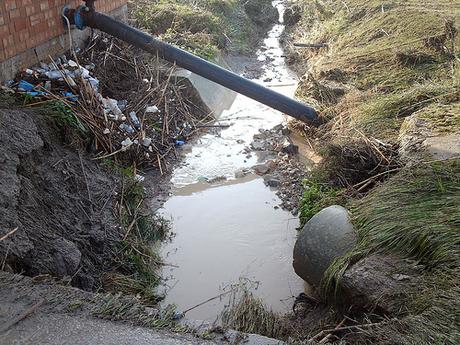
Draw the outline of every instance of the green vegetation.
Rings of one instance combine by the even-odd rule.
[[[121,292],[139,297],[143,303],[153,306],[164,298],[156,293],[156,287],[161,283],[161,277],[156,273],[162,264],[159,255],[155,252],[154,244],[165,239],[170,231],[170,224],[163,217],[143,213],[142,208],[145,197],[144,187],[131,176],[124,179],[123,190],[118,205],[118,211],[121,223],[124,229],[125,235],[119,246],[115,248],[116,254],[116,271],[103,275],[102,282],[105,291]],[[126,174],[130,174],[129,169],[122,169]]]
[[[302,228],[313,216],[324,208],[335,204],[340,203],[339,198],[339,190],[329,185],[327,181],[322,181],[318,176],[304,181],[305,190],[300,200],[300,227]]]
[[[51,101],[46,103],[40,110],[44,115],[54,120],[55,123],[61,130],[65,131],[72,130],[79,134],[83,138],[87,138],[89,134],[89,130],[85,127],[74,113],[71,107],[65,103],[60,101]]]
[[[430,269],[438,268],[455,267],[460,264],[460,254],[459,250],[460,242],[460,162],[455,160],[451,162],[439,162],[428,164],[423,163],[415,167],[406,168],[397,175],[373,190],[362,199],[351,201],[350,206],[358,235],[358,246],[346,257],[340,259],[329,269],[325,282],[326,289],[333,287],[333,283],[338,281],[348,265],[374,252],[392,252],[416,259]]]
[[[177,327],[174,322],[175,308],[170,306],[163,309],[162,311],[148,312],[144,305],[138,303],[135,299],[121,296],[120,294],[114,295],[108,294],[104,296],[98,296],[93,300],[94,305],[91,311],[92,315],[99,318],[110,320],[118,320],[135,324],[141,326],[155,328],[173,328]]]
[[[138,24],[160,38],[209,60],[215,58],[219,51],[224,50],[246,54],[252,52],[257,42],[264,34],[267,27],[277,19],[277,12],[271,5],[271,0],[201,0],[197,1],[185,0],[166,1],[160,0],[145,0],[132,3],[132,13]],[[252,10],[257,7],[257,11]]]
[[[255,297],[252,293],[247,290],[243,289],[240,295],[236,296],[235,301],[237,301],[222,313],[222,322],[225,328],[226,327],[250,334],[258,334],[277,339],[282,339],[285,334],[281,317],[275,313],[267,309],[262,300]]]

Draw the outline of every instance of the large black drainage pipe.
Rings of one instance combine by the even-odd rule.
[[[159,56],[164,59],[201,76],[282,112],[304,122],[314,125],[319,125],[319,119],[315,110],[308,106],[249,80],[176,47],[156,39],[150,35],[103,14],[95,11],[94,4],[94,0],[87,0],[85,6],[81,6],[76,9],[64,9],[64,15],[71,23],[76,25],[80,29],[87,27],[98,29],[146,51]]]

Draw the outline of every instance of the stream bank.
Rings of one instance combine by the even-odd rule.
[[[414,6],[396,1],[385,3],[374,1],[365,2],[351,0],[346,2],[291,1],[286,21],[288,27],[283,41],[291,67],[302,75],[296,95],[302,100],[313,105],[322,115],[324,123],[318,130],[293,121],[291,127],[324,158],[313,170],[301,200],[301,220],[309,232],[308,221],[327,206],[340,205],[347,208],[357,237],[357,245],[331,263],[317,288],[323,299],[353,311],[351,315],[338,313],[336,323],[332,323],[327,340],[333,343],[411,344],[458,343],[460,338],[458,315],[459,290],[458,285],[459,226],[459,177],[460,160],[459,121],[459,91],[458,36],[459,18],[454,9],[460,5],[457,0],[443,7],[435,2]],[[334,331],[338,326],[343,331]]]

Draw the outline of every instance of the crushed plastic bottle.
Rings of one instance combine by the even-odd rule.
[[[99,89],[100,81],[98,79],[91,77],[87,79],[92,88],[97,92],[99,91]]]
[[[24,80],[21,80],[19,83],[18,88],[22,91],[33,91],[35,88],[35,86]]]
[[[91,78],[90,77],[90,73],[86,68],[82,67],[78,68],[80,69],[75,70],[75,76],[79,77],[80,76],[85,79]]]
[[[122,112],[125,111],[128,104],[128,101],[126,100],[120,100],[122,101],[118,101],[118,106],[119,108]]]
[[[129,134],[133,134],[134,132],[134,131],[133,127],[127,124],[123,123],[122,124],[121,123],[119,127],[120,129],[120,130],[124,131]]]
[[[134,111],[129,113],[130,118],[136,128],[139,129],[141,128],[141,124],[135,112]]]
[[[147,137],[144,140],[143,138],[142,145],[145,147],[149,147],[151,145],[152,141],[152,139]]]
[[[48,79],[53,80],[59,79],[63,77],[63,74],[59,71],[53,70],[51,70],[45,73],[45,74]]]
[[[121,142],[122,147],[125,149],[126,149],[132,145],[133,145],[133,143],[130,138],[126,138],[125,140]]]
[[[118,101],[114,99],[109,98],[105,98],[107,99],[104,99],[103,103],[107,109],[111,111],[115,117],[115,119],[119,120],[123,115],[122,111],[119,109],[118,105]]]
[[[78,65],[75,61],[71,60],[68,60],[67,64],[71,67],[75,67],[74,68],[78,67]]]
[[[77,102],[78,101],[78,97],[73,94],[69,92],[63,92],[64,97],[65,97],[69,100],[73,102]]]

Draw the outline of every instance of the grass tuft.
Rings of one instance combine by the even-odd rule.
[[[115,250],[116,254],[116,270],[105,274],[102,278],[102,284],[106,291],[121,292],[138,297],[144,304],[154,306],[165,297],[157,294],[156,289],[161,282],[161,278],[157,272],[162,263],[161,259],[155,250],[155,243],[164,240],[170,232],[170,223],[165,219],[156,215],[142,213],[141,208],[145,198],[145,191],[141,183],[135,181],[132,177],[128,177],[124,190],[120,197],[118,211],[124,230],[124,238],[120,244]]]
[[[371,191],[367,196],[352,203],[351,211],[358,236],[358,246],[346,256],[337,260],[330,266],[325,275],[324,284],[325,295],[330,295],[336,293],[341,277],[349,265],[373,252],[396,253],[416,259],[430,269],[447,268],[459,266],[460,262],[460,163],[457,159],[450,162],[439,162],[428,164],[421,164],[417,166],[405,169],[385,183]]]
[[[224,326],[239,331],[251,334],[258,334],[277,339],[281,339],[285,333],[281,317],[267,308],[261,299],[255,297],[250,291],[243,289],[235,297],[229,308],[222,313],[222,322]]]

